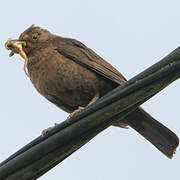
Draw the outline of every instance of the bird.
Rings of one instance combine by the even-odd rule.
[[[38,26],[32,25],[19,35],[19,39],[15,40],[9,40],[5,45],[7,49],[11,50],[15,49],[13,53],[19,53],[25,60],[25,72],[38,92],[47,99],[61,109],[70,114],[70,118],[91,105],[106,94],[127,81],[125,77],[115,68],[92,50],[78,40],[64,37],[53,34],[49,31]],[[140,107],[129,114],[120,122],[113,123],[114,126],[125,128],[130,126],[143,136],[159,150],[168,157],[172,158],[179,143],[179,140],[176,134],[159,122],[148,113]],[[51,129],[47,129],[46,133]]]

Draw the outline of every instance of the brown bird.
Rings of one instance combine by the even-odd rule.
[[[6,44],[6,48],[18,53],[26,60],[25,65],[25,69],[31,81],[40,94],[63,110],[67,112],[72,116],[83,109],[89,106],[101,97],[126,81],[126,79],[116,69],[90,49],[80,42],[76,40],[62,37],[52,34],[48,31],[39,27],[31,26],[21,34],[18,40],[9,40]],[[130,126],[142,135],[154,145],[163,153],[168,157],[171,158],[175,150],[179,143],[179,139],[173,132],[157,121],[141,108],[140,107],[130,114],[120,123],[112,124],[121,127]]]

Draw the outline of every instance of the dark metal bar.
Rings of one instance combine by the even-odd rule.
[[[155,94],[180,77],[180,48],[178,48],[169,55],[159,62],[117,88],[99,100],[87,109],[86,109],[81,113],[72,118],[68,124],[67,120],[59,125],[44,137],[39,137],[26,146],[2,163],[0,165],[0,179],[4,179],[8,180],[15,179],[25,180],[30,179],[36,179],[63,160],[99,133],[109,126],[115,121],[121,119]]]

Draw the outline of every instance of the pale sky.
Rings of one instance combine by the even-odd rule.
[[[1,143],[0,154],[0,161],[3,161],[20,148],[31,141],[39,135],[43,129],[65,120],[68,114],[59,109],[40,95],[35,89],[28,78],[25,75],[23,69],[23,60],[20,56],[16,55],[11,58],[8,57],[9,52],[4,48],[4,44],[9,37],[16,39],[20,33],[33,24],[46,28],[53,33],[63,36],[77,39],[84,43],[91,48],[115,67],[128,79],[129,79],[160,60],[180,45],[180,0],[153,0],[149,1],[139,0],[113,0],[109,1],[101,0],[73,0],[60,1],[56,0],[48,1],[36,0],[27,1],[17,0],[15,1],[2,1],[0,8],[1,25],[0,34],[0,53],[1,57],[0,66],[0,80],[1,84],[0,103],[0,112],[1,122],[0,139]],[[141,136],[131,129],[122,129],[113,127],[109,127],[83,147],[54,168],[39,179],[42,180],[65,180],[69,179],[78,180],[99,180],[120,179],[127,180],[131,179],[136,180],[147,179],[145,180],[160,179],[167,180],[171,179],[176,180],[180,178],[179,168],[180,162],[180,150],[178,149],[173,159],[169,160],[147,141]],[[180,137],[179,101],[180,81],[178,80],[174,83],[142,105],[148,112],[161,122],[172,130]]]

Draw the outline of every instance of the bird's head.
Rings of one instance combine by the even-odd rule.
[[[23,45],[23,43],[22,44],[23,51],[28,55],[30,51],[34,50],[32,49],[37,49],[41,48],[44,44],[52,38],[52,34],[48,31],[44,29],[42,29],[39,27],[33,25],[27,29],[20,35],[18,40],[22,42],[23,42],[25,42],[25,45]]]
[[[32,25],[27,29],[20,35],[18,40],[13,40],[9,39],[6,43],[5,45],[8,50],[12,50],[15,53],[19,53],[22,49],[27,56],[30,52],[31,51],[36,48],[38,49],[42,47],[45,43],[53,37],[51,33],[48,31],[39,27]]]
[[[32,52],[33,50],[37,50],[44,47],[48,41],[52,39],[53,35],[48,31],[39,27],[32,25],[27,29],[20,35],[18,40],[14,40],[10,39],[5,43],[5,46],[7,49],[12,51],[10,54],[11,57],[14,53],[17,53],[21,55],[25,61],[25,70],[27,66],[28,57],[31,51]]]

